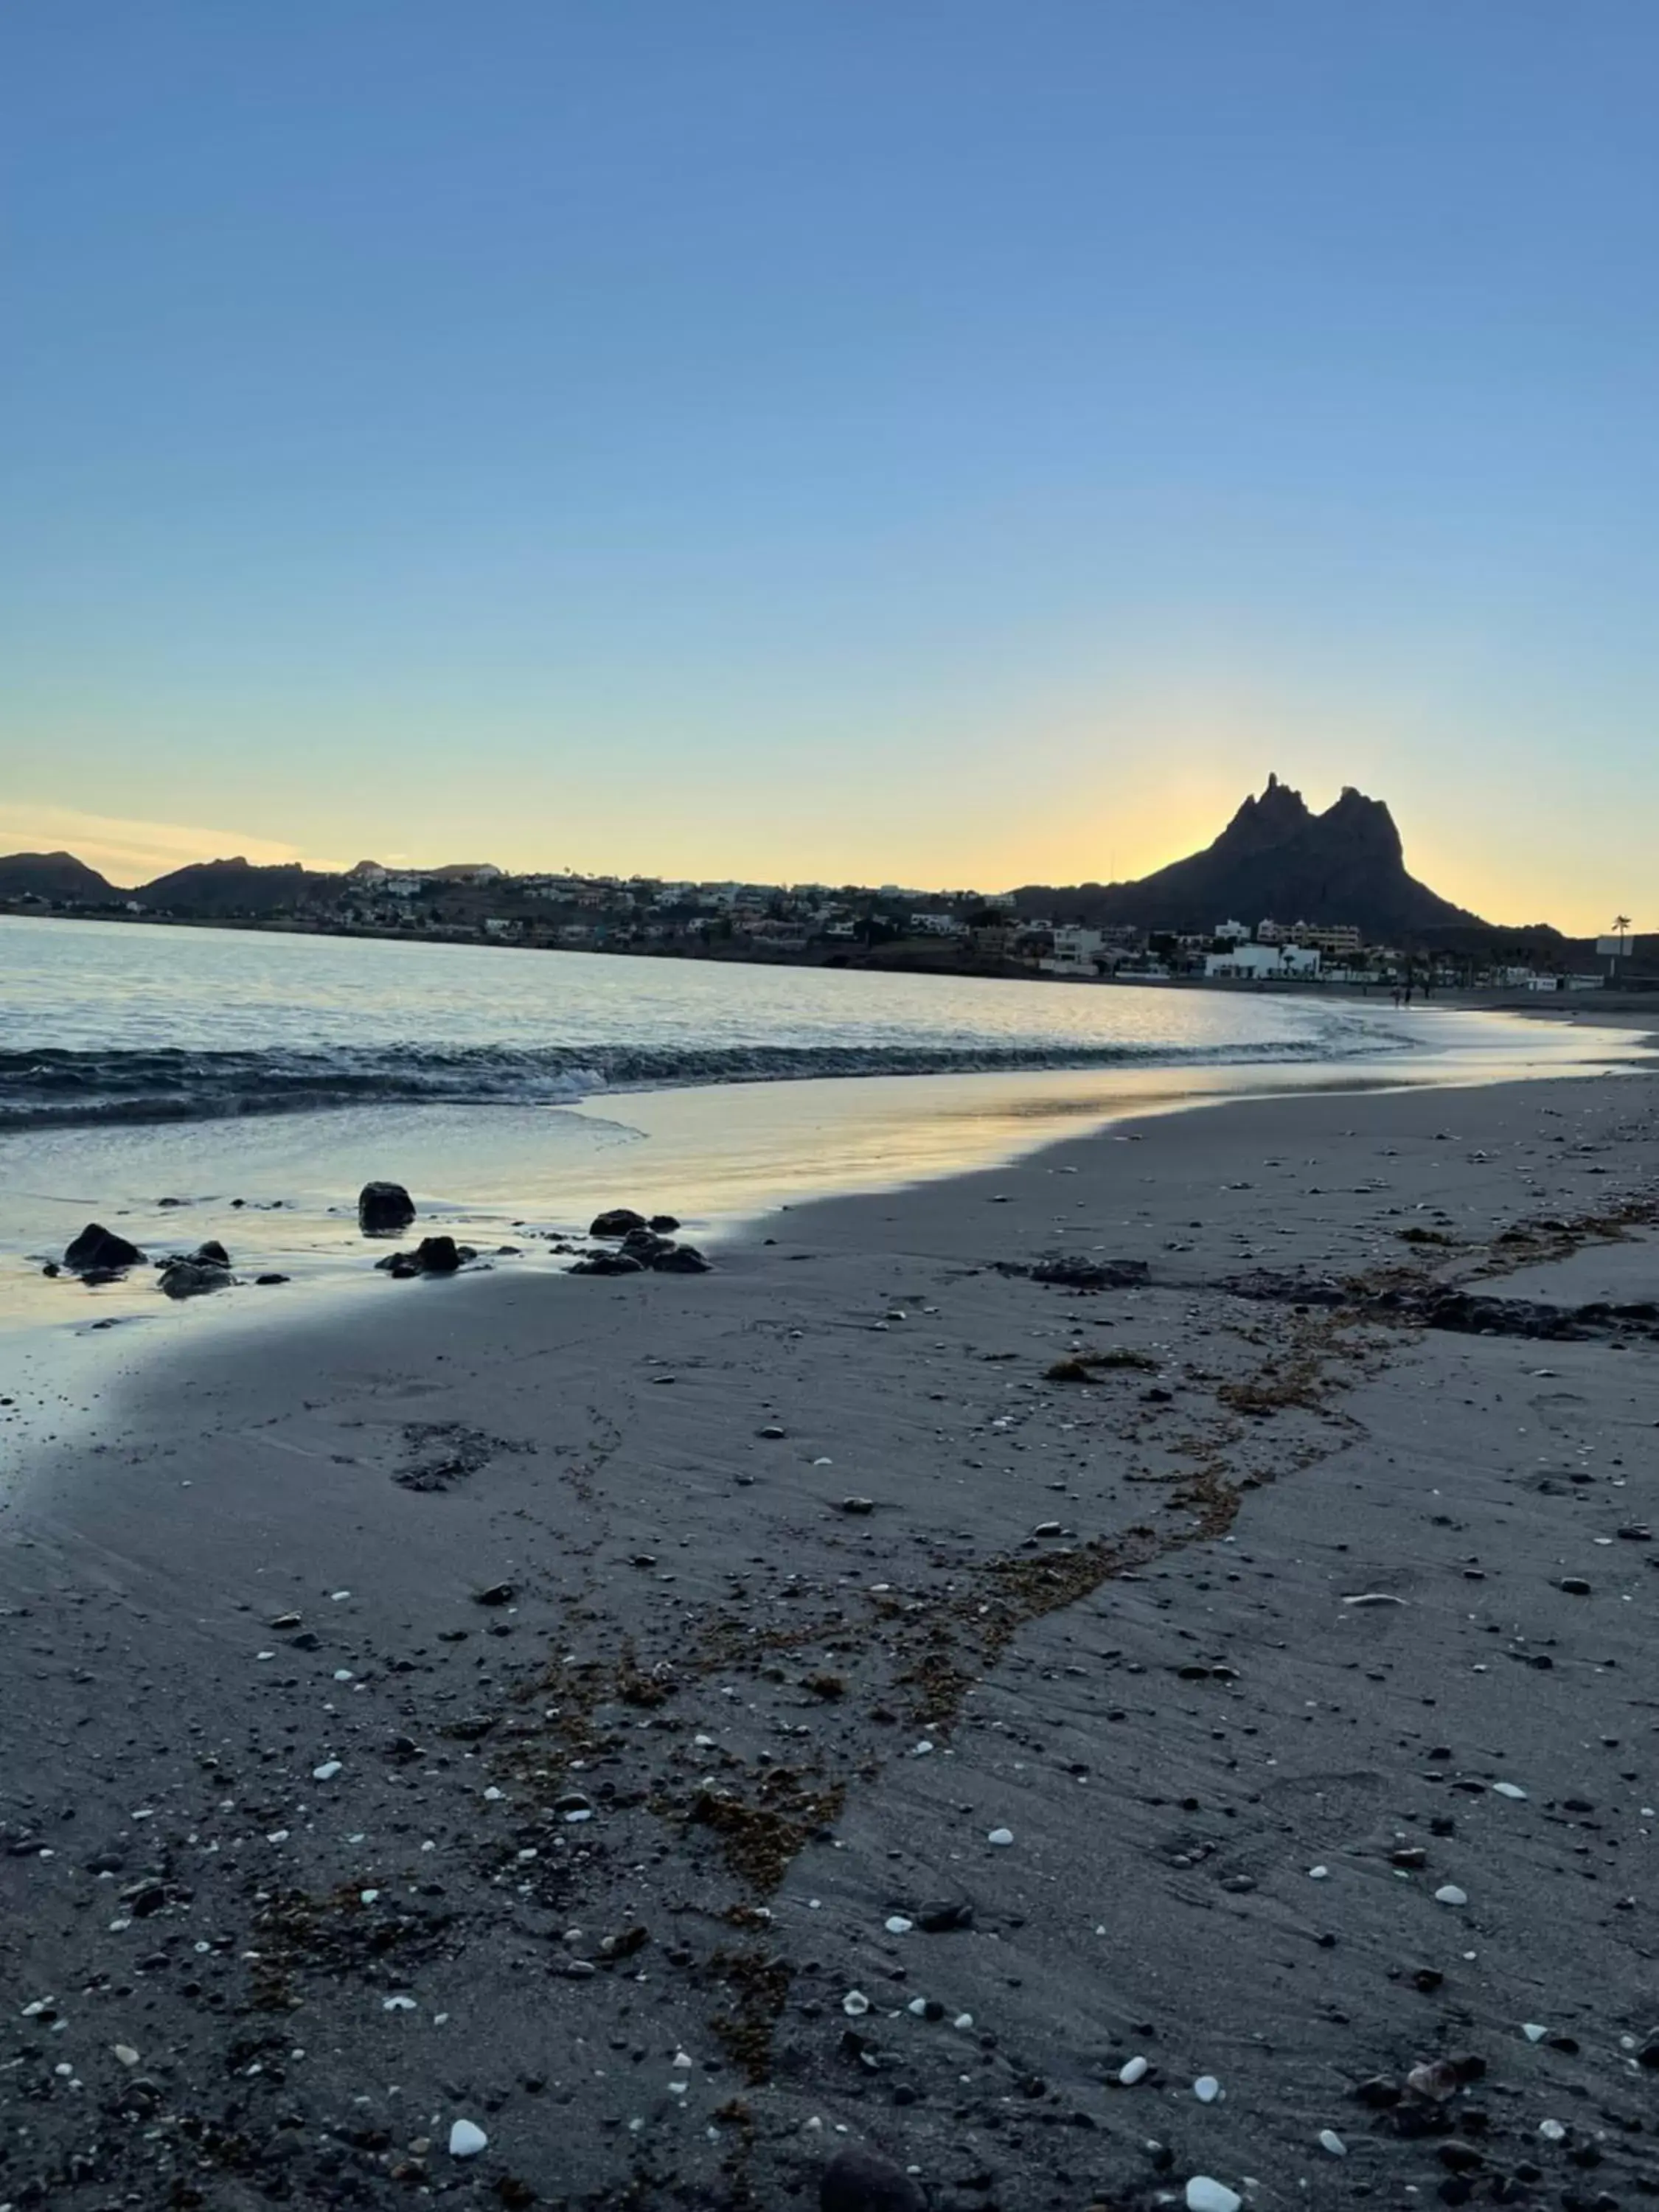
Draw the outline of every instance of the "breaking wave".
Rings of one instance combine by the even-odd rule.
[[[1331,1061],[1412,1048],[1409,1042],[1357,1024],[1327,1018],[1300,1036],[1200,1047],[1051,1042],[686,1046],[435,1047],[429,1045],[268,1050],[138,1049],[0,1051],[0,1132],[80,1124],[166,1122],[398,1104],[560,1105],[605,1091],[811,1079],[1077,1069]]]

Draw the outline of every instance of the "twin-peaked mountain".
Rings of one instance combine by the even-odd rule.
[[[1478,949],[1501,933],[1414,878],[1406,868],[1399,831],[1387,805],[1350,787],[1323,813],[1312,813],[1299,793],[1271,775],[1261,794],[1247,798],[1219,836],[1206,848],[1135,882],[1062,887],[1030,885],[1015,896],[1023,915],[1180,932],[1212,930],[1224,921],[1355,924],[1370,941]],[[73,856],[62,853],[0,856],[0,899],[39,898],[88,908],[130,906],[157,915],[206,920],[264,919],[299,913],[329,917],[359,888],[355,877],[309,871],[296,864],[260,866],[240,858],[189,865],[132,890],[119,890]],[[1500,933],[1510,940],[1556,939],[1553,933],[1536,926]]]
[[[1104,885],[1089,883],[1064,891],[1032,885],[1018,894],[1022,910],[1051,910],[1056,904],[1092,923],[1129,922],[1150,930],[1188,931],[1212,928],[1224,921],[1357,924],[1367,937],[1384,941],[1488,927],[1477,916],[1440,896],[1407,872],[1400,834],[1387,805],[1350,787],[1324,813],[1312,813],[1299,793],[1271,776],[1261,795],[1247,798],[1225,829],[1208,848],[1137,881]]]

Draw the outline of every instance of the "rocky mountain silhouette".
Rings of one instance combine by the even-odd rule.
[[[339,888],[342,878],[310,872],[299,863],[258,865],[239,857],[188,865],[152,881],[131,895],[143,906],[154,911],[196,915],[268,915],[294,908],[313,887]]]
[[[46,854],[23,851],[0,858],[0,898],[39,898],[95,904],[118,901],[127,896],[115,888],[101,874],[66,851]]]
[[[1400,833],[1387,805],[1348,787],[1324,813],[1311,812],[1301,793],[1271,775],[1262,793],[1247,798],[1218,837],[1205,849],[1133,883],[1083,884],[1064,890],[1030,885],[1018,894],[1022,911],[1054,911],[1092,923],[1131,922],[1151,930],[1211,930],[1224,921],[1357,924],[1368,937],[1383,940],[1489,928],[1479,917],[1437,894],[1407,872]]]

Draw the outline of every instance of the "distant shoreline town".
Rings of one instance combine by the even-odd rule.
[[[1659,990],[1659,936],[1640,937],[1623,915],[1600,939],[1571,939],[1547,925],[1499,927],[1443,898],[1407,872],[1399,833],[1386,805],[1349,788],[1324,813],[1311,813],[1298,793],[1270,777],[1208,848],[1135,883],[930,891],[896,884],[830,886],[539,872],[514,874],[485,861],[415,869],[364,860],[343,874],[228,860],[193,864],[126,891],[67,853],[0,856],[0,911],[584,951],[1073,980],[1416,990],[1489,988],[1556,993],[1618,986]]]
[[[927,892],[895,885],[838,887],[538,873],[514,875],[486,862],[404,871],[367,860],[337,878],[230,861],[204,864],[169,896],[52,897],[41,892],[0,893],[0,911],[83,919],[495,945],[501,947],[1127,983],[1207,982],[1422,990],[1490,988],[1552,992],[1601,989],[1610,981],[1607,960],[1585,965],[1585,949],[1565,939],[1548,960],[1535,944],[1454,948],[1370,941],[1358,923],[1228,920],[1183,930],[1060,920],[1057,914],[1022,912],[1022,893]],[[271,877],[292,876],[289,897],[273,902]],[[1629,959],[1614,967],[1612,981],[1640,984]]]

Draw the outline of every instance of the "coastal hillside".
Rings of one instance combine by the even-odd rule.
[[[1261,795],[1247,797],[1223,832],[1206,848],[1139,880],[1109,884],[1087,884],[1066,889],[1031,884],[1018,893],[1020,911],[1052,911],[1059,902],[1090,923],[1130,923],[1152,930],[1202,930],[1227,919],[1355,924],[1369,936],[1392,939],[1443,930],[1484,931],[1491,925],[1431,890],[1407,871],[1400,832],[1387,805],[1350,787],[1322,814],[1310,811],[1300,793],[1270,776]]]
[[[40,899],[94,905],[117,900],[124,896],[100,873],[66,851],[50,853],[21,852],[0,857],[0,899]]]
[[[258,866],[241,857],[188,865],[154,880],[130,895],[137,903],[157,913],[197,916],[210,915],[273,915],[293,910],[311,890],[337,890],[344,878],[307,871],[297,863]]]

